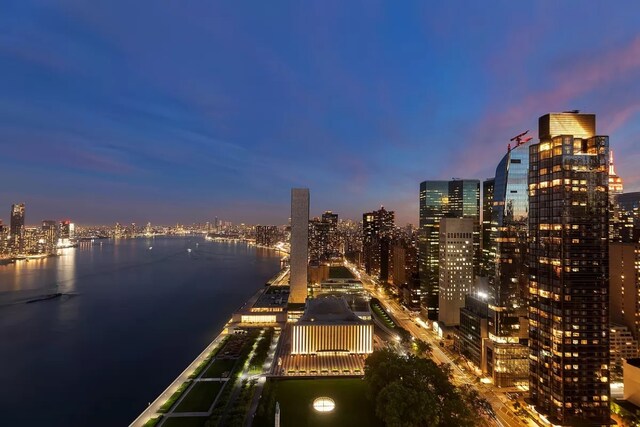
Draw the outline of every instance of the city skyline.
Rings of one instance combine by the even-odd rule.
[[[0,179],[11,184],[0,191],[0,206],[26,202],[28,225],[47,219],[73,218],[77,224],[98,225],[116,222],[193,223],[218,216],[235,222],[277,224],[288,217],[288,195],[281,188],[302,186],[314,189],[313,215],[329,208],[352,220],[382,205],[395,211],[398,224],[418,222],[418,182],[434,179],[485,179],[493,174],[491,159],[503,157],[510,138],[525,130],[535,130],[537,117],[547,112],[577,109],[598,115],[600,131],[610,136],[618,170],[628,192],[640,190],[637,145],[640,79],[640,37],[633,18],[640,6],[576,8],[571,2],[519,4],[484,10],[481,6],[465,5],[463,14],[452,6],[400,5],[388,14],[382,5],[301,10],[287,5],[242,10],[233,5],[131,7],[114,3],[97,7],[62,5],[38,8],[38,2],[19,2],[0,21],[7,30],[0,40],[0,61],[5,77],[0,84],[0,142],[5,160]],[[568,19],[581,25],[562,26]]]

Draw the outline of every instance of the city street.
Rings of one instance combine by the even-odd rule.
[[[454,385],[468,384],[475,388],[491,405],[497,418],[496,425],[507,427],[514,427],[537,426],[531,421],[525,422],[516,415],[504,393],[496,392],[490,384],[484,384],[480,382],[478,377],[468,372],[453,361],[447,350],[440,347],[440,339],[430,330],[425,329],[416,322],[416,318],[411,316],[408,310],[400,305],[397,301],[387,296],[383,291],[379,291],[376,281],[361,271],[355,270],[354,266],[349,266],[352,270],[362,281],[365,288],[371,296],[378,299],[397,324],[408,331],[414,337],[427,342],[432,346],[431,357],[438,364],[448,364],[452,369]]]

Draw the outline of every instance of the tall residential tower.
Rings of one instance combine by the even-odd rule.
[[[608,425],[610,418],[609,406],[610,390],[609,352],[608,211],[608,183],[609,144],[607,136],[596,136],[596,115],[570,112],[546,114],[539,119],[539,143],[530,145],[529,190],[529,333],[530,357],[530,398],[537,411],[547,417],[551,423],[559,425]]]

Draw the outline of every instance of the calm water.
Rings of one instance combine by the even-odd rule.
[[[98,242],[67,250],[59,257],[0,266],[0,426],[125,426],[135,418],[187,365],[216,335],[234,310],[268,280],[279,269],[279,259],[274,252],[248,247],[244,244],[205,242],[201,237],[187,238],[161,238]],[[55,292],[71,294],[56,299],[31,303],[25,301]]]

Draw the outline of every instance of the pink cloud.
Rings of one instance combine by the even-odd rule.
[[[535,121],[539,115],[552,111],[560,111],[569,107],[571,103],[582,97],[629,79],[631,86],[638,80],[633,77],[640,69],[640,35],[627,43],[605,52],[590,52],[567,60],[557,69],[550,72],[549,89],[528,95],[516,104],[503,109],[495,105],[488,105],[486,114],[472,129],[469,143],[464,145],[464,149],[456,153],[458,167],[452,173],[465,173],[465,176],[494,172],[487,169],[487,165],[497,164],[501,150],[505,150],[510,137],[530,127],[532,137],[536,138]],[[606,119],[605,126],[600,128],[610,133],[625,125],[640,109],[640,103],[635,100],[621,108],[619,103],[602,103],[604,109],[595,112]],[[504,142],[504,148],[500,147],[499,140]]]

